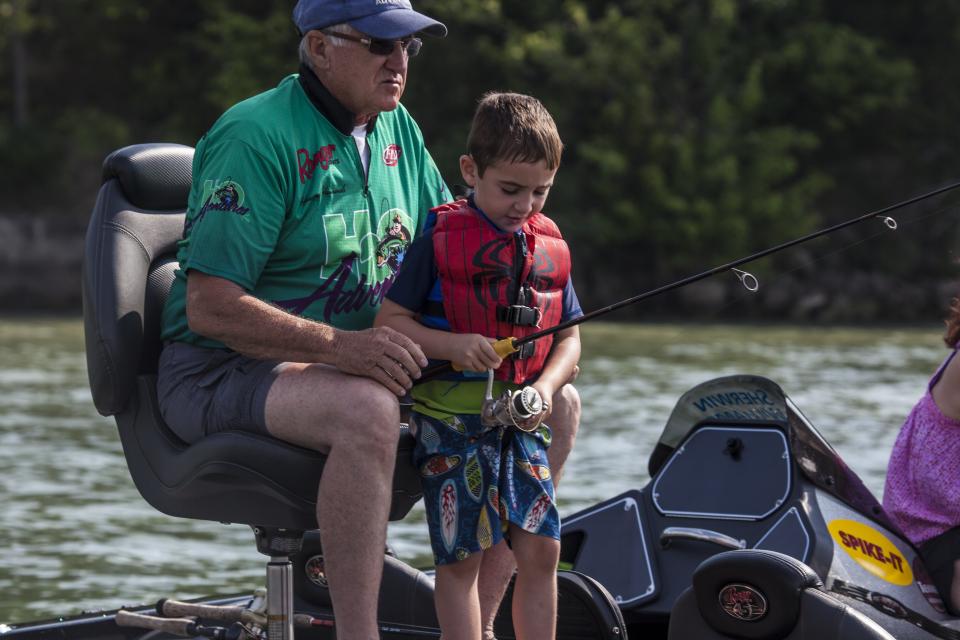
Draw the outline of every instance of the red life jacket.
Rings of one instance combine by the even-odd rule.
[[[534,214],[522,227],[523,235],[501,232],[469,206],[465,199],[434,208],[438,221],[432,235],[435,258],[441,284],[444,312],[453,332],[476,333],[496,339],[511,337],[519,338],[559,324],[562,316],[562,294],[569,278],[571,265],[569,250],[555,223],[541,213]],[[496,379],[521,383],[541,371],[552,345],[553,336],[546,336],[526,345],[533,347],[506,359],[496,373]]]

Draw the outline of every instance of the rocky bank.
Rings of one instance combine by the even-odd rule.
[[[899,280],[878,272],[832,272],[819,267],[762,278],[757,293],[746,292],[732,274],[720,274],[688,286],[673,294],[650,300],[611,315],[610,320],[631,320],[679,319],[688,321],[761,320],[834,324],[854,324],[931,322],[945,314],[947,301],[960,292],[960,282],[953,280],[923,281]],[[0,215],[0,314],[79,314],[81,310],[80,276],[86,220],[79,217],[57,216]],[[590,281],[589,266],[577,265],[578,288],[585,310],[595,309],[641,291],[626,291]]]

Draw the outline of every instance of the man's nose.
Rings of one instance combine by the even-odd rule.
[[[398,40],[395,43],[394,49],[387,58],[387,65],[390,69],[399,71],[405,69],[409,60],[409,56],[403,43],[404,42]]]

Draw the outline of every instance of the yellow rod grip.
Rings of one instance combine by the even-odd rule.
[[[509,337],[497,341],[493,345],[494,349],[501,358],[505,358],[510,355],[518,351],[518,348],[514,346],[515,338]]]

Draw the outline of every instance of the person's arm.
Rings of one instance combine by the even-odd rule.
[[[551,351],[537,380],[532,385],[549,405],[543,419],[549,418],[554,394],[565,384],[570,381],[577,367],[581,352],[581,345],[578,325],[559,331],[555,336]]]
[[[931,391],[932,396],[937,406],[944,415],[955,420],[960,419],[960,356],[954,356],[948,364],[937,383],[933,387]]]
[[[452,362],[460,369],[480,372],[499,367],[502,361],[491,345],[494,341],[479,334],[455,333],[429,328],[418,322],[416,313],[389,299],[385,299],[374,321],[374,327],[389,327],[407,336],[419,345],[428,357]]]
[[[290,314],[251,295],[236,283],[195,270],[189,270],[187,280],[186,312],[188,325],[193,332],[221,342],[233,350],[253,358],[297,362],[331,364],[346,373],[370,377],[400,396],[404,395],[427,362],[421,349],[406,336],[389,329],[372,329],[361,331],[347,331]]]

